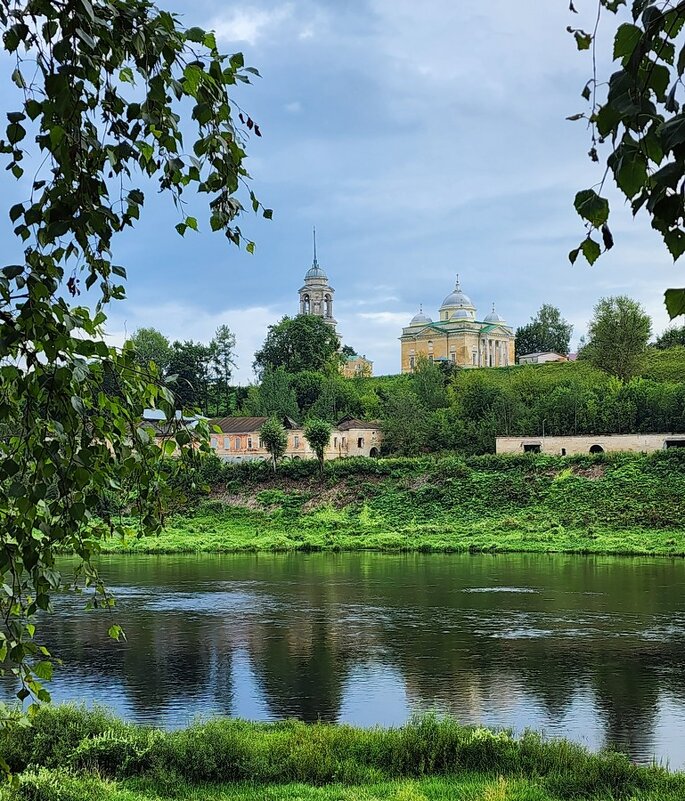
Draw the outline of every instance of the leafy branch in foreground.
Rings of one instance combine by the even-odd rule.
[[[177,448],[187,452],[191,437],[181,420],[168,426],[169,441],[160,447],[140,422],[145,407],[159,407],[173,421],[177,401],[154,367],[141,368],[130,345],[119,351],[103,342],[104,304],[124,296],[125,270],[112,262],[112,236],[136,224],[144,204],[144,193],[134,181],[134,174],[170,193],[180,213],[179,233],[198,228],[197,220],[185,214],[183,192],[190,187],[209,196],[209,226],[238,244],[246,241],[235,222],[243,207],[235,194],[243,185],[253,208],[270,217],[246,185],[244,141],[256,125],[236,126],[230,90],[238,82],[248,82],[252,68],[244,68],[242,54],[220,55],[213,33],[195,27],[184,30],[172,14],[158,10],[147,0],[0,0],[0,26],[4,50],[15,59],[11,79],[17,91],[17,109],[7,113],[7,126],[0,147],[7,171],[18,180],[30,173],[27,198],[8,209],[24,257],[0,270],[0,665],[20,680],[19,698],[49,699],[40,681],[51,675],[50,655],[36,638],[35,613],[50,609],[51,596],[65,584],[54,559],[57,552],[74,552],[82,562],[76,580],[95,590],[95,604],[113,605],[91,562],[102,536],[127,533],[119,512],[136,511],[141,531],[156,531],[164,515],[166,482],[176,463],[170,457]],[[96,299],[94,311],[71,300],[80,294],[80,274]],[[107,494],[118,499],[114,506],[101,503]],[[206,426],[195,431],[199,442],[207,436]],[[186,148],[183,131],[195,134]]]
[[[626,0],[597,0],[597,11],[592,32],[568,28],[575,38],[579,50],[590,50],[592,57],[592,76],[583,89],[582,96],[590,105],[590,110],[569,116],[571,120],[586,119],[591,135],[590,159],[599,163],[601,146],[609,146],[603,176],[595,187],[578,192],[574,206],[585,223],[587,236],[569,255],[572,264],[582,254],[591,265],[614,244],[609,226],[610,202],[601,194],[610,171],[618,188],[630,203],[634,215],[644,208],[651,218],[652,227],[660,233],[675,261],[685,252],[685,113],[681,109],[685,68],[685,3],[660,0],[634,0],[628,12]],[[607,10],[622,19],[615,32],[612,58],[620,65],[605,84],[599,80],[596,67],[597,32],[601,16]],[[665,295],[666,307],[671,318],[685,313],[685,289],[668,289]],[[569,9],[577,13],[572,1]]]

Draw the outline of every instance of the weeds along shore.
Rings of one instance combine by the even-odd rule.
[[[364,729],[332,724],[309,724],[292,721],[264,724],[221,718],[170,732],[123,722],[105,710],[65,705],[41,708],[28,727],[0,734],[0,750],[16,777],[16,787],[0,789],[0,800],[37,801],[126,801],[177,798],[253,801],[257,799],[395,799],[401,801],[453,798],[553,801],[560,799],[639,799],[643,801],[674,801],[685,797],[685,775],[656,766],[635,766],[623,755],[607,752],[596,754],[563,740],[546,740],[530,732],[518,738],[507,732],[459,725],[455,720],[427,716],[397,728]]]
[[[193,477],[194,494],[179,487],[179,497],[185,498],[168,520],[164,531],[157,537],[137,538],[133,524],[128,538],[105,540],[103,553],[153,553],[326,551],[521,552],[685,556],[685,453],[663,451],[647,455],[616,454],[576,457],[525,456],[435,457],[383,459],[343,459],[327,463],[321,478],[314,461],[283,462],[275,474],[267,463],[226,464],[210,457]]]

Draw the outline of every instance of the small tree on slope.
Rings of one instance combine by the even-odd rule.
[[[328,422],[320,419],[312,419],[305,425],[304,432],[304,436],[316,454],[319,464],[319,470],[321,475],[323,474],[324,452],[330,440],[332,428]]]
[[[276,417],[270,417],[262,426],[259,433],[263,444],[266,449],[271,456],[274,473],[276,470],[277,462],[285,453],[287,446],[287,433],[281,422]]]

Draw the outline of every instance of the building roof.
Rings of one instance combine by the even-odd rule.
[[[316,262],[312,264],[312,265],[306,273],[305,276],[305,282],[316,279],[327,282],[328,278],[324,270]]]
[[[458,275],[454,289],[443,301],[441,308],[459,306],[475,309],[469,297],[462,292],[460,283]]]
[[[563,354],[559,354],[558,352],[546,351],[542,352],[534,352],[526,354],[521,354],[518,358],[528,358],[544,356],[555,356],[563,358]]]
[[[209,420],[210,428],[217,425],[224,434],[256,434],[268,418],[264,417],[230,417],[216,418]],[[348,416],[341,420],[335,428],[341,431],[352,429],[363,429],[380,430],[381,424],[376,421],[364,421]],[[302,430],[303,426],[290,418],[285,416],[282,421],[286,429],[293,430]]]
[[[381,424],[376,421],[364,421],[356,418],[346,417],[335,427],[341,431],[346,431],[350,429],[360,429],[381,430]]]
[[[263,424],[267,421],[268,417],[242,417],[231,416],[227,417],[210,419],[209,423],[210,427],[217,426],[226,434],[254,433],[259,431]],[[286,429],[300,429],[301,425],[288,416],[282,419],[283,424]]]
[[[410,322],[409,326],[424,324],[428,324],[432,322],[431,318],[423,313],[422,305],[421,305],[418,313],[412,318]]]
[[[485,318],[485,322],[492,323],[501,323],[505,322],[503,318],[497,313],[495,308],[495,304],[493,302],[492,310]]]

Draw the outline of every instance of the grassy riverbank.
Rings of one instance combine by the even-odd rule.
[[[313,462],[293,462],[282,465],[275,477],[266,464],[220,465],[209,463],[207,479],[212,488],[211,496],[192,511],[172,518],[161,537],[106,541],[104,552],[173,553],[196,552],[353,550],[463,552],[547,552],[684,556],[685,552],[685,453],[662,452],[646,456],[621,454],[567,458],[540,456],[394,459],[390,460],[351,459],[328,463],[322,480]]]
[[[176,798],[210,801],[261,801],[265,799],[372,801],[376,799],[415,801],[452,798],[497,801],[559,801],[563,799],[669,801],[685,798],[685,775],[654,767],[637,767],[618,754],[593,754],[566,741],[545,741],[531,733],[517,739],[506,733],[460,726],[452,720],[424,719],[396,729],[357,729],[346,726],[296,723],[255,724],[232,720],[217,720],[178,731],[167,732],[126,724],[102,711],[88,712],[68,705],[40,710],[31,727],[0,735],[0,751],[20,780],[16,790],[0,789],[0,801],[141,801]]]

